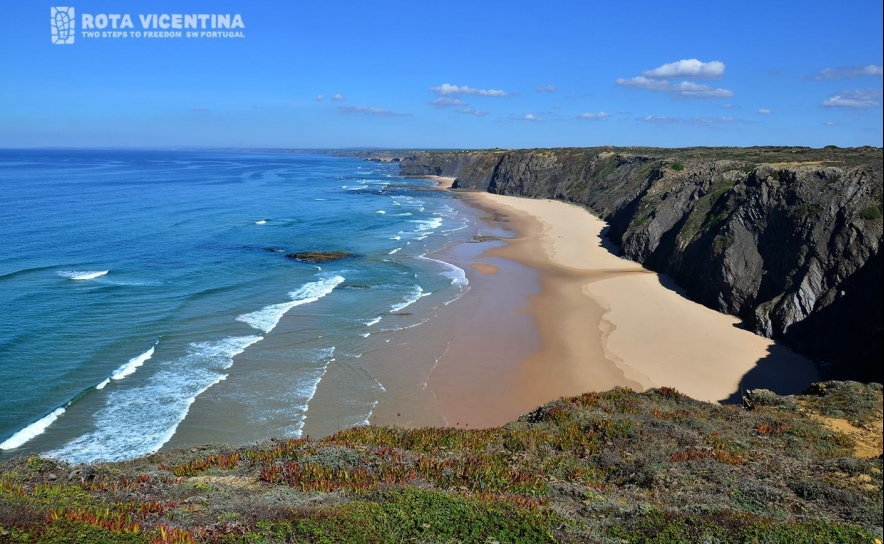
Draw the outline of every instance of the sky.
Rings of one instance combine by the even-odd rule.
[[[4,2],[0,23],[0,147],[272,147],[515,148],[610,145],[663,147],[781,145],[882,146],[882,4],[881,0],[776,2],[500,1],[234,1],[71,0],[76,27],[74,44],[53,44],[51,2]],[[139,17],[146,14],[240,14],[242,38],[147,38]],[[140,37],[84,37],[84,13],[97,23],[100,14],[129,14]]]

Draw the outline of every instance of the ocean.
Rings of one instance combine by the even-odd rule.
[[[318,155],[284,153],[82,150],[0,150],[0,458],[35,452],[75,462],[127,459],[147,454],[169,443],[188,444],[181,434],[190,424],[192,441],[302,436],[305,426],[331,430],[367,423],[389,386],[361,361],[363,355],[388,346],[398,333],[421,326],[470,288],[463,270],[433,256],[438,251],[471,236],[469,211],[449,193],[432,189],[433,182],[399,177],[397,165]],[[299,251],[347,251],[351,258],[317,264],[298,262],[285,256]],[[332,369],[336,375],[325,413],[313,406],[317,388]],[[425,353],[430,361],[442,354]]]

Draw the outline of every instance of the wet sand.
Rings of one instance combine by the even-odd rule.
[[[499,273],[500,269],[496,266],[491,264],[483,263],[472,263],[471,267],[476,270],[483,274],[490,275]]]

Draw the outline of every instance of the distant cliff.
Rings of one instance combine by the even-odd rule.
[[[581,204],[610,223],[609,237],[621,247],[621,255],[674,278],[692,298],[709,307],[742,318],[748,328],[762,335],[780,339],[820,362],[824,373],[832,377],[882,381],[882,306],[882,150],[878,148],[765,148],[600,148],[403,153],[399,168],[403,175],[436,175],[457,177],[456,188],[535,198],[551,198]]]

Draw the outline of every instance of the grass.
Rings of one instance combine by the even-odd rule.
[[[713,188],[699,199],[680,232],[678,236],[685,243],[693,238],[699,233],[714,229],[727,215],[729,211],[720,205],[720,201],[733,187],[732,183],[726,182]]]
[[[66,543],[256,543],[297,542],[305,544],[423,542],[429,543],[658,542],[871,542],[882,534],[882,460],[853,458],[853,439],[823,426],[812,414],[842,417],[871,426],[881,415],[881,387],[848,382],[826,382],[801,397],[782,397],[759,390],[749,394],[746,408],[702,403],[666,387],[639,393],[624,388],[557,399],[504,426],[490,429],[355,427],[321,439],[283,439],[237,448],[158,453],[140,460],[95,465],[95,479],[85,482],[63,476],[78,468],[39,455],[8,461],[0,474],[0,541]]]
[[[860,212],[860,216],[865,220],[874,220],[882,218],[882,212],[880,206],[872,206],[864,209]]]

